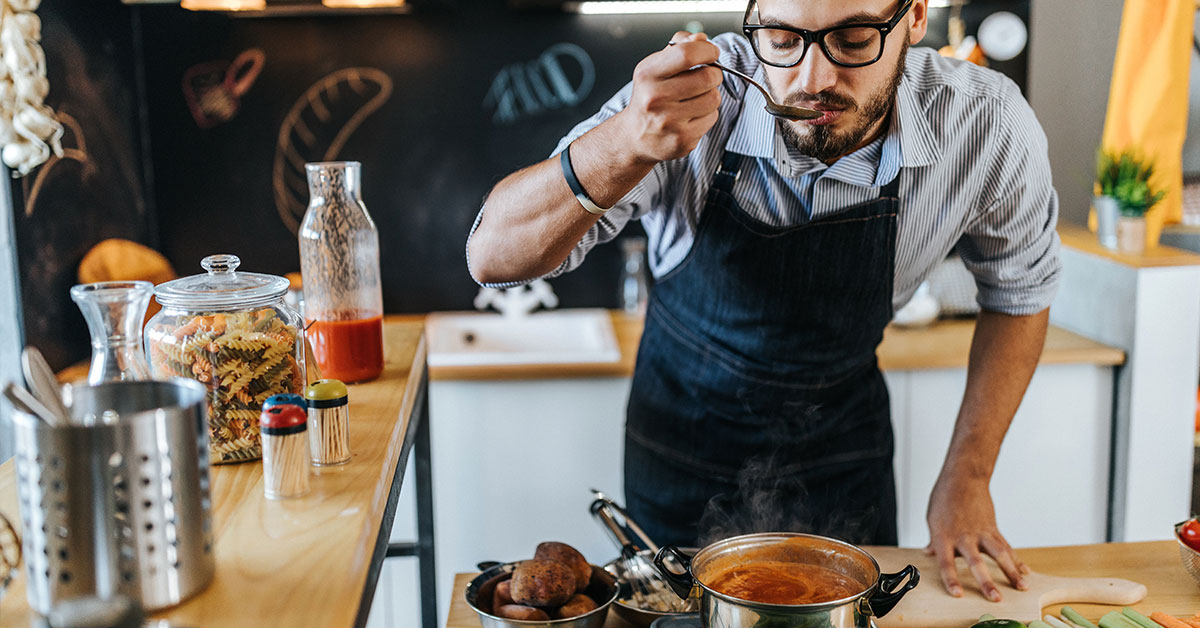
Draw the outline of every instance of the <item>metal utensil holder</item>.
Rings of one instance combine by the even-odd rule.
[[[206,389],[196,381],[177,379],[169,381],[118,382],[74,389],[71,424],[53,428],[30,414],[13,411],[20,507],[24,533],[28,600],[34,611],[47,615],[54,603],[77,597],[127,595],[149,610],[173,606],[203,589],[211,581],[214,569],[210,507]]]

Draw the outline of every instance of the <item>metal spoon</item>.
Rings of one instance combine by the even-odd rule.
[[[765,109],[769,114],[782,118],[792,120],[806,120],[819,118],[823,116],[824,112],[806,108],[783,105],[776,103],[767,89],[756,81],[750,76],[737,70],[727,67],[715,62],[703,64],[704,65],[712,66],[739,77],[762,93],[766,101]],[[669,42],[669,45],[675,45],[675,42]]]
[[[21,356],[23,372],[28,386],[32,392],[47,409],[65,419],[69,414],[62,400],[62,392],[52,370],[41,353],[36,347],[26,346],[23,351]]]

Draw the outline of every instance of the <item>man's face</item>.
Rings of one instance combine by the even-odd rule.
[[[876,136],[889,113],[904,67],[904,58],[908,45],[920,40],[926,29],[925,0],[917,0],[885,40],[882,57],[873,64],[855,68],[846,68],[833,64],[816,43],[810,45],[800,64],[788,69],[764,65],[768,87],[778,103],[827,111],[822,118],[805,121],[777,121],[785,140],[799,151],[828,163],[861,147]],[[902,2],[897,0],[758,0],[758,13],[760,22],[814,30],[850,23],[883,23],[892,19]]]

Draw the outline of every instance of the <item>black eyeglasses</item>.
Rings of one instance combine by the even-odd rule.
[[[743,24],[743,32],[750,41],[755,54],[765,64],[781,68],[793,67],[802,61],[810,45],[817,42],[830,61],[839,66],[850,68],[866,66],[876,62],[882,57],[886,35],[893,30],[913,4],[913,0],[905,0],[892,18],[886,22],[849,24],[813,31],[780,25]],[[744,22],[748,21],[755,3],[748,4]]]

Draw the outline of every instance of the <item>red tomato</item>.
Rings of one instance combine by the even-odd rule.
[[[1182,541],[1191,548],[1200,552],[1200,522],[1195,519],[1191,519],[1184,523],[1179,530],[1179,536]]]

